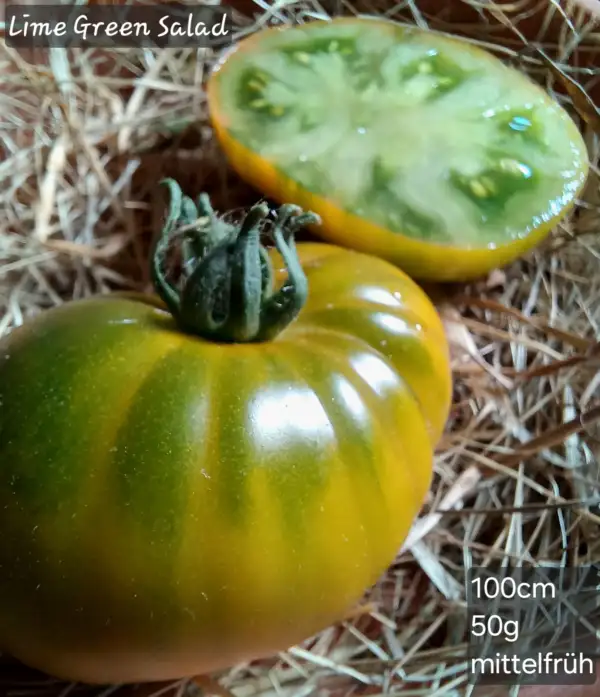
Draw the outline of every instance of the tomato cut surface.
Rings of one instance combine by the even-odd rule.
[[[242,176],[277,200],[292,200],[319,213],[324,224],[314,231],[332,241],[390,259],[421,278],[461,278],[476,275],[511,260],[538,242],[567,211],[586,180],[588,165],[585,143],[572,119],[541,88],[488,53],[465,42],[379,20],[360,18],[335,20],[260,32],[244,41],[226,57],[209,81],[209,103],[216,131],[232,163]]]

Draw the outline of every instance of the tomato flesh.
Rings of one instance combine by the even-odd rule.
[[[486,52],[459,41],[388,22],[365,19],[343,19],[280,30],[268,30],[241,43],[216,72],[208,94],[214,117],[235,141],[314,197],[320,197],[348,214],[384,229],[393,236],[418,242],[465,249],[493,249],[528,237],[542,226],[552,224],[566,212],[585,182],[588,165],[585,145],[571,117],[539,87]],[[319,233],[328,238],[329,219],[326,215]],[[255,180],[250,166],[240,174]],[[395,242],[389,239],[391,257]]]

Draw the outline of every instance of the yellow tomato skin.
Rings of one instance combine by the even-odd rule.
[[[384,259],[401,268],[413,278],[429,281],[447,282],[466,281],[481,277],[496,268],[502,267],[519,258],[541,243],[574,206],[576,197],[556,215],[548,218],[525,236],[491,247],[442,244],[417,239],[391,231],[366,219],[346,211],[328,198],[314,194],[283,173],[268,160],[241,143],[230,133],[228,116],[223,109],[219,92],[219,80],[227,68],[227,61],[236,59],[247,51],[252,51],[271,32],[283,31],[281,28],[268,28],[248,37],[238,44],[212,73],[207,86],[207,95],[211,122],[218,140],[232,168],[246,181],[263,194],[279,202],[293,202],[307,210],[312,210],[320,216],[322,223],[311,227],[313,233],[325,241]],[[581,174],[578,194],[583,187],[587,173],[587,164]],[[361,19],[337,18],[332,22],[351,23]],[[465,50],[477,53],[479,49],[465,45]],[[573,123],[573,137],[580,138]]]
[[[426,295],[407,276],[383,260],[324,244],[300,244],[297,249],[309,283],[309,298],[298,319],[272,341],[252,344],[218,344],[182,333],[158,300],[127,294],[77,301],[43,313],[0,341],[0,525],[3,531],[0,567],[0,645],[25,663],[61,678],[96,684],[168,680],[215,670],[283,650],[340,619],[393,560],[424,500],[432,476],[432,455],[448,413],[451,389],[448,350],[441,321]],[[276,269],[283,265],[273,252]]]

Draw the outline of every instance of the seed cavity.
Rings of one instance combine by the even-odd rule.
[[[335,40],[333,40],[329,45],[329,52],[333,52],[332,53],[338,50],[339,46],[338,42]]]
[[[523,176],[527,178],[532,176],[531,168],[515,159],[509,158],[502,158],[499,162],[499,167],[502,172],[516,176]]]
[[[471,76],[472,72],[467,71],[454,62],[450,57],[434,52],[428,54],[424,57],[403,66],[400,71],[400,84],[404,83],[404,89],[415,95],[415,98],[425,102],[434,101],[448,92],[458,87]]]
[[[308,53],[300,51],[300,52],[295,52],[294,57],[298,62],[302,64],[307,65],[310,63],[310,57]]]
[[[482,176],[480,179],[481,184],[483,185],[489,194],[493,194],[497,192],[496,186],[492,179],[486,176]]]
[[[510,173],[518,174],[520,171],[520,164],[517,160],[508,158],[504,158],[499,161],[499,166],[501,170],[505,172]]]
[[[490,193],[487,188],[484,184],[481,179],[473,179],[469,182],[469,186],[473,194],[479,198],[486,198]]]
[[[409,221],[404,223],[404,231],[412,236],[419,237],[423,237],[423,231],[413,223]]]

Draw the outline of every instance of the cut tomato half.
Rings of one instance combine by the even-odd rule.
[[[378,19],[339,18],[296,26],[263,30],[235,45],[214,70],[208,84],[209,107],[215,131],[231,163],[241,176],[274,200],[294,202],[319,214],[323,223],[313,231],[329,241],[390,260],[415,277],[436,280],[466,280],[510,262],[540,242],[572,206],[588,175],[588,156],[582,136],[567,112],[536,84],[489,53],[464,41]]]

